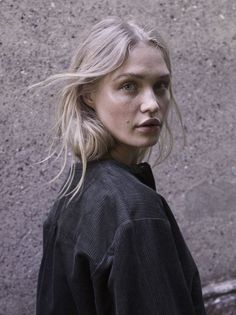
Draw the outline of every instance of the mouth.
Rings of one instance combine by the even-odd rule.
[[[137,126],[138,128],[147,127],[151,128],[152,127],[157,127],[161,128],[162,126],[162,124],[160,120],[156,118],[151,118],[153,119],[149,119],[145,121]]]

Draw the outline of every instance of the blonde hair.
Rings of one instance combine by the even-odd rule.
[[[83,96],[94,89],[101,78],[118,68],[123,64],[127,57],[131,48],[135,46],[138,42],[144,42],[153,45],[162,52],[164,59],[171,76],[171,65],[169,52],[166,44],[158,32],[152,30],[148,32],[141,28],[135,23],[123,20],[119,18],[109,18],[100,22],[93,27],[87,37],[79,46],[69,68],[68,72],[51,76],[38,84],[45,86],[62,81],[66,82],[60,94],[57,128],[58,135],[61,140],[61,154],[64,150],[64,161],[59,176],[64,170],[68,157],[67,153],[70,149],[75,161],[81,160],[82,166],[82,174],[80,180],[70,194],[72,194],[72,198],[80,191],[84,181],[88,161],[100,159],[110,152],[115,145],[115,140],[104,127],[93,109],[85,104]],[[161,133],[158,141],[159,149],[159,154],[156,161],[157,164],[164,160],[171,152],[173,144],[173,138],[167,118],[163,125]],[[60,195],[66,195],[73,179],[75,170],[75,163],[73,163],[68,179],[64,185]],[[182,121],[180,112],[172,92],[171,81],[170,86],[171,103],[170,110],[175,109],[182,127]],[[138,163],[145,157],[151,149],[140,149]]]

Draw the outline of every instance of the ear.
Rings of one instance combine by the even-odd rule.
[[[93,92],[88,92],[82,95],[83,100],[85,103],[85,104],[94,109],[95,109],[95,97]]]

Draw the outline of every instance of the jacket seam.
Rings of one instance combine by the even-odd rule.
[[[112,241],[110,245],[108,247],[104,254],[100,260],[96,265],[97,266],[93,273],[92,272],[91,277],[92,279],[95,275],[95,274],[99,269],[107,255],[110,254],[114,255],[113,249],[112,248],[116,242],[116,239],[118,234],[123,226],[131,224],[137,221],[154,220],[162,221],[169,224],[169,221],[165,219],[161,218],[145,217],[147,218],[141,218],[129,220],[126,220],[120,224],[117,228]]]

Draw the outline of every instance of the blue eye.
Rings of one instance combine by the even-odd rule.
[[[136,90],[137,89],[137,85],[135,83],[131,82],[126,82],[128,83],[124,83],[121,88],[126,91],[128,91],[132,92]]]

